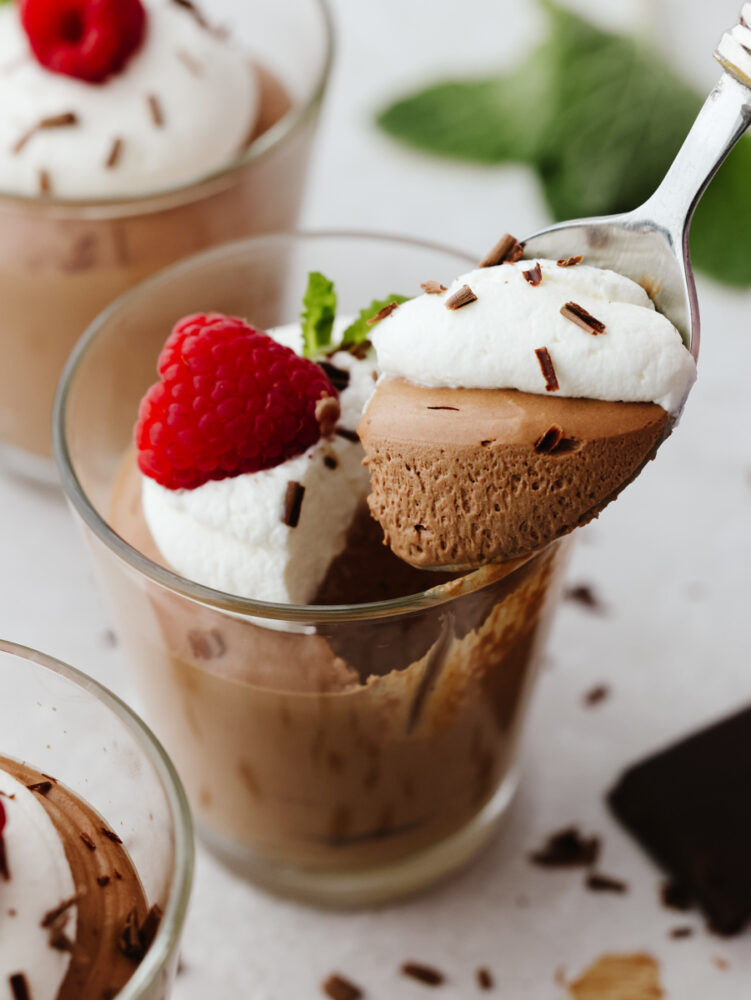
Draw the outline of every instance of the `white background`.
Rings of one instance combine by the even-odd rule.
[[[562,996],[553,976],[560,965],[572,976],[605,951],[647,950],[659,958],[667,996],[689,1000],[733,1000],[748,995],[751,961],[748,935],[729,942],[707,935],[698,916],[670,914],[657,903],[658,873],[604,811],[603,794],[625,764],[714,717],[751,701],[748,598],[751,590],[751,436],[749,432],[750,296],[700,282],[704,336],[700,378],[680,428],[634,486],[595,525],[581,533],[570,580],[594,584],[608,610],[601,616],[569,603],[561,608],[529,726],[522,790],[505,833],[469,870],[421,897],[384,910],[352,914],[321,913],[271,898],[234,878],[200,851],[194,897],[184,941],[185,970],[174,992],[177,1000],[242,997],[258,1000],[305,1000],[319,996],[318,982],[336,968],[363,984],[372,1000],[419,1000],[426,988],[400,978],[397,968],[406,957],[436,964],[447,973],[446,1000],[477,995],[472,973],[479,964],[489,965],[497,979],[496,995],[515,1000]],[[522,169],[475,168],[427,160],[398,147],[373,129],[372,114],[390,97],[437,77],[492,69],[516,58],[543,28],[530,0],[335,0],[339,52],[304,213],[305,225],[373,228],[432,238],[481,253],[506,229],[522,237],[547,221],[535,181]],[[108,619],[89,571],[85,551],[59,495],[0,479],[0,635],[50,652],[99,678],[127,697],[132,695],[121,653],[107,642]],[[575,5],[614,25],[634,25],[661,35],[661,49],[696,85],[709,89],[719,72],[710,55],[719,34],[736,19],[738,0],[580,1]],[[625,896],[588,893],[578,872],[544,872],[529,865],[525,856],[553,830],[573,821],[605,838],[601,869],[630,883]],[[593,710],[582,707],[582,694],[600,681],[612,686],[612,698]],[[668,938],[669,928],[689,923],[696,936],[679,942]],[[719,956],[730,964],[721,971],[713,960]]]

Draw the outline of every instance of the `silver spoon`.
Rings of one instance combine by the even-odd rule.
[[[660,186],[644,205],[628,213],[564,222],[537,233],[524,241],[524,256],[552,259],[582,255],[584,262],[623,274],[644,286],[659,309],[681,333],[694,358],[698,355],[700,320],[689,248],[689,229],[695,208],[717,170],[751,123],[751,3],[744,3],[739,25],[723,35],[714,55],[726,71],[710,95]]]

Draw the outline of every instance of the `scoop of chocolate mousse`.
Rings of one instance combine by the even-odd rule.
[[[467,567],[524,556],[592,519],[635,477],[671,429],[668,413],[658,404],[610,402],[584,398],[568,398],[503,389],[425,388],[400,378],[381,381],[358,427],[371,478],[370,508],[394,554],[417,567]]]

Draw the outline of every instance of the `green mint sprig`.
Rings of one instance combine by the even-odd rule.
[[[344,331],[340,347],[346,349],[361,343],[368,339],[371,332],[380,320],[375,323],[368,322],[393,301],[399,304],[406,302],[408,298],[397,294],[393,294],[383,299],[371,301],[370,305],[360,311],[357,318]]]

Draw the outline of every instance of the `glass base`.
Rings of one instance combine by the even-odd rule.
[[[0,442],[0,470],[3,474],[11,476],[28,484],[57,491],[60,487],[60,481],[53,459],[27,451],[4,442]]]
[[[197,831],[201,840],[210,851],[236,874],[251,881],[271,893],[314,905],[333,908],[350,908],[380,905],[420,891],[460,869],[473,859],[498,831],[513,801],[518,785],[518,773],[516,769],[509,773],[492,798],[468,825],[446,839],[418,853],[392,863],[372,868],[338,872],[311,870],[276,864],[251,854],[238,843],[225,838],[198,822]]]

